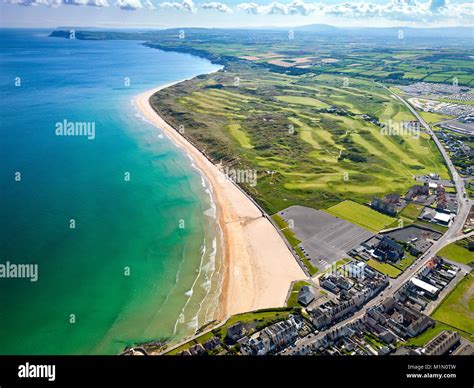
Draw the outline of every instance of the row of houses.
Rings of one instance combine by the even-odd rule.
[[[242,344],[240,351],[243,355],[263,355],[274,354],[280,350],[284,349],[292,344],[297,340],[299,331],[302,329],[304,321],[302,317],[298,315],[290,315],[290,317],[286,320],[275,323],[252,335],[248,341]]]
[[[321,287],[326,289],[337,295],[337,298],[325,302],[308,310],[310,314],[312,324],[318,331],[329,327],[340,320],[353,314],[372,298],[388,286],[389,282],[387,277],[372,270],[363,262],[350,262],[334,273],[329,273],[319,278]]]

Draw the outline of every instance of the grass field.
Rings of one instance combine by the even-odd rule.
[[[384,263],[380,262],[374,259],[369,259],[367,262],[368,265],[378,271],[384,274],[385,274],[391,278],[395,278],[399,276],[402,272],[403,271],[399,269],[391,265],[392,264]]]
[[[301,288],[306,285],[310,285],[311,284],[305,281],[300,281],[294,283],[289,297],[287,302],[287,306],[290,307],[294,307],[298,305],[298,294]]]
[[[456,331],[462,336],[472,341],[472,336],[451,326],[442,323],[436,322],[434,327],[427,329],[425,332],[418,336],[410,339],[402,344],[408,346],[413,346],[422,347],[444,330]]]
[[[430,124],[451,119],[453,118],[453,116],[438,114],[438,113],[419,111],[421,112],[419,112],[422,118],[429,124]]]
[[[412,265],[416,258],[407,252],[404,254],[406,255],[405,258],[399,261],[395,264],[393,265],[397,268],[403,271],[405,270]]]
[[[413,203],[409,203],[400,213],[399,215],[404,218],[410,220],[408,221],[414,222],[416,221],[424,206]]]
[[[361,205],[352,201],[347,200],[336,205],[326,209],[327,212],[337,217],[344,219],[364,228],[376,232],[382,230],[396,221],[396,219],[373,210],[367,206]]]
[[[433,312],[432,317],[438,321],[454,327],[474,335],[474,279],[472,273],[465,276],[451,292]]]
[[[441,256],[454,261],[462,263],[467,264],[474,262],[474,251],[470,251],[466,248],[467,240],[461,240],[450,244],[441,249],[437,254]]]

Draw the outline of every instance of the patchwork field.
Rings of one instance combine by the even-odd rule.
[[[369,201],[375,195],[379,196],[393,192],[404,193],[412,183],[413,176],[436,172],[447,178],[448,173],[434,144],[426,136],[416,137],[384,134],[377,122],[400,122],[413,119],[410,113],[381,86],[370,81],[324,74],[287,75],[269,71],[254,65],[252,61],[236,61],[227,64],[226,71],[198,77],[159,92],[154,98],[154,106],[172,125],[185,127],[184,135],[216,162],[221,162],[232,168],[257,170],[258,183],[255,188],[241,182],[242,186],[271,214],[295,204],[324,209],[348,198],[361,203]],[[373,227],[387,226],[386,220]]]

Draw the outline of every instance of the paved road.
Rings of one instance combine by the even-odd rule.
[[[468,199],[464,198],[465,189],[463,180],[457,172],[448,154],[443,147],[434,133],[426,122],[410,104],[401,97],[390,91],[398,99],[407,106],[423,126],[428,134],[432,137],[441,153],[451,173],[457,191],[458,213],[447,232],[427,250],[424,254],[419,257],[411,267],[406,270],[397,278],[390,281],[390,285],[380,294],[363,306],[363,308],[350,317],[332,326],[328,329],[318,334],[305,337],[297,341],[296,346],[287,350],[282,354],[287,354],[298,353],[299,350],[306,348],[323,336],[329,331],[338,328],[356,320],[362,317],[368,308],[383,301],[385,299],[394,295],[398,289],[416,273],[441,249],[450,243],[474,234],[474,231],[466,235],[462,235],[462,229],[473,201]]]

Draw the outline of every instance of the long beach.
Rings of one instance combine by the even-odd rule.
[[[283,306],[291,281],[302,279],[306,277],[282,239],[271,223],[266,219],[252,201],[230,180],[190,142],[163,119],[151,106],[150,99],[156,92],[179,82],[177,82],[146,91],[135,98],[135,105],[140,112],[149,122],[162,131],[176,144],[186,151],[211,184],[214,198],[216,203],[218,220],[224,236],[225,274],[216,319],[220,321],[234,314],[258,309]]]

